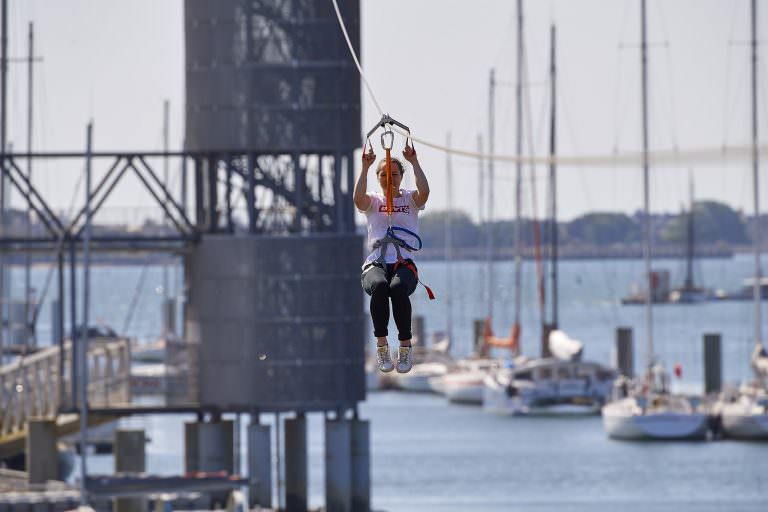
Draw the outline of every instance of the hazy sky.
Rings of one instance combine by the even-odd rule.
[[[171,101],[171,148],[182,146],[184,87],[183,0],[11,0],[9,56],[26,56],[27,22],[35,21],[37,53],[45,59],[37,68],[35,94],[35,148],[41,151],[83,149],[87,119],[94,118],[97,150],[153,150],[162,147],[162,100]],[[479,133],[487,140],[488,70],[497,69],[496,152],[508,155],[514,153],[515,2],[508,0],[449,1],[445,0],[362,0],[362,59],[369,80],[382,107],[407,124],[421,137],[442,144],[450,130],[454,147],[475,150]],[[639,37],[640,0],[528,0],[525,4],[525,37],[530,81],[525,146],[533,145],[536,155],[547,152],[547,90],[545,82],[549,60],[549,25],[555,22],[558,32],[558,142],[560,155],[601,155],[640,149]],[[749,144],[749,0],[648,0],[651,147],[657,149],[714,147]],[[655,167],[652,182],[652,210],[678,210],[687,197],[687,169],[693,171],[697,199],[716,199],[751,211],[750,162],[714,162],[693,167],[682,161],[675,167]],[[640,167],[560,168],[558,207],[563,220],[593,210],[633,211],[641,207]],[[13,63],[10,77],[9,136],[17,147],[26,147],[26,66]],[[454,206],[478,216],[478,163],[474,159],[454,157]],[[445,153],[417,147],[432,188],[429,209],[443,209],[447,204]],[[496,164],[496,217],[508,218],[514,214],[512,164]],[[35,180],[60,206],[70,203],[72,177],[55,176],[50,165],[41,165]],[[768,140],[768,73],[761,57],[760,118],[763,144]],[[134,198],[137,188],[124,187],[115,206],[149,204],[148,197]],[[364,128],[380,117],[364,91]],[[543,214],[544,168],[537,169],[538,211]],[[759,0],[759,27],[768,27],[768,1]],[[531,214],[530,180],[527,169],[524,212]]]

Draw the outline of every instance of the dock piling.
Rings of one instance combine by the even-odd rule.
[[[295,418],[286,419],[284,423],[285,463],[285,498],[286,512],[307,512],[308,476],[307,453],[307,421],[303,413],[299,413]]]
[[[349,512],[351,508],[352,484],[352,447],[351,422],[342,417],[334,420],[325,419],[325,471],[326,511],[331,512]]]
[[[722,368],[721,335],[718,333],[709,333],[703,335],[704,369],[704,394],[717,393],[721,390],[722,384],[721,378]]]
[[[351,422],[351,467],[352,471],[351,494],[351,505],[354,512],[370,512],[370,422],[366,420],[354,419]]]
[[[248,427],[248,471],[250,483],[249,488],[249,501],[251,509],[257,506],[267,508],[272,508],[272,483],[271,460],[271,426],[258,424],[258,415],[254,415],[251,423]]]
[[[234,422],[230,420],[219,420],[206,422],[185,422],[185,469],[186,473],[225,471],[229,474],[234,474]],[[211,494],[214,505],[224,505],[228,497],[228,492],[216,492]]]
[[[30,484],[40,484],[50,480],[59,480],[58,467],[58,458],[56,442],[56,425],[55,420],[45,419],[30,419],[27,424],[28,431],[26,441],[26,466],[28,474],[28,480]]]
[[[475,319],[473,322],[473,329],[474,351],[475,353],[480,354],[484,351],[484,335],[485,319]]]
[[[114,444],[115,468],[116,473],[128,472],[135,473],[143,473],[146,469],[146,462],[145,445],[146,439],[144,430],[116,430]],[[146,512],[147,508],[147,502],[146,498],[136,497],[122,497],[114,499],[114,512]]]
[[[423,316],[413,316],[412,321],[412,335],[414,339],[414,342],[424,347],[428,346],[425,332],[425,320]]]
[[[632,328],[626,327],[618,327],[616,330],[616,366],[621,375],[630,378],[634,378],[633,340],[633,333]]]

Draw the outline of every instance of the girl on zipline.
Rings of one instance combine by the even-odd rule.
[[[396,368],[398,373],[407,373],[412,368],[411,339],[411,305],[409,297],[415,290],[418,284],[417,269],[411,258],[399,260],[400,248],[388,247],[391,231],[390,225],[397,226],[400,232],[418,234],[418,212],[424,208],[430,193],[427,179],[418,161],[415,149],[407,141],[402,155],[413,167],[416,190],[407,190],[399,188],[406,168],[398,158],[390,159],[392,205],[390,220],[387,211],[387,161],[383,158],[376,167],[376,174],[382,193],[367,193],[367,173],[376,157],[371,146],[367,152],[363,147],[362,168],[354,190],[353,199],[358,210],[365,214],[367,219],[368,245],[369,254],[363,265],[361,279],[362,287],[370,297],[370,311],[377,340],[377,358],[379,369],[383,372],[389,372]],[[391,298],[392,312],[398,331],[399,346],[396,366],[392,361],[387,340],[389,317],[389,302]]]

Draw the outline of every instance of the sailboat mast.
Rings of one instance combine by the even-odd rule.
[[[550,228],[551,262],[552,328],[558,328],[558,269],[557,265],[558,257],[557,199],[556,164],[555,160],[556,148],[556,28],[554,23],[551,28],[550,92],[550,144],[549,149],[550,163],[549,167],[551,212]]]
[[[523,55],[523,0],[517,0],[518,21],[517,32],[517,65],[516,98],[516,185],[515,189],[516,199],[515,242],[515,274],[514,278],[515,290],[515,299],[514,322],[517,329],[520,324],[521,289],[522,245],[521,213],[522,191],[522,87]]]
[[[478,224],[481,228],[481,234],[482,232],[482,227],[485,225],[483,217],[485,192],[484,187],[484,183],[485,179],[484,172],[483,158],[481,156],[478,160]],[[482,275],[481,282],[480,299],[481,303],[487,300],[487,277]],[[482,135],[478,132],[477,139],[477,151],[478,155],[483,155],[483,144]]]
[[[652,303],[653,285],[651,270],[651,225],[649,199],[649,166],[648,143],[647,66],[647,38],[646,15],[646,0],[641,0],[641,81],[642,103],[642,154],[643,176],[643,250],[644,264],[647,292],[645,298],[645,320],[647,351],[647,364],[649,373],[653,363]]]
[[[762,344],[761,320],[761,283],[760,254],[761,250],[759,192],[759,165],[758,144],[757,91],[757,68],[758,64],[757,47],[757,11],[756,0],[751,0],[751,90],[752,112],[751,123],[752,143],[751,147],[752,153],[753,175],[754,225],[753,233],[754,275],[753,296],[755,320],[755,344]]]
[[[486,242],[486,251],[487,271],[486,275],[488,299],[487,310],[488,318],[492,321],[493,316],[494,294],[494,279],[493,275],[494,259],[494,231],[493,227],[494,211],[494,160],[495,122],[494,113],[495,91],[496,84],[495,79],[495,70],[491,69],[490,73],[489,96],[489,131],[488,152],[490,156],[488,160],[488,177],[487,181],[488,197],[488,210],[486,230],[487,239]]]
[[[693,274],[694,244],[695,229],[694,224],[694,193],[692,176],[689,171],[689,210],[687,216],[686,259],[686,276],[684,284],[684,290],[694,290]]]
[[[447,315],[446,334],[450,344],[453,340],[453,297],[452,272],[451,268],[453,259],[452,225],[453,205],[452,161],[450,151],[446,153],[446,179],[448,202],[447,212],[445,222],[445,250],[446,268],[447,286],[448,290],[446,303],[447,309]],[[451,134],[449,131],[446,136],[446,147],[451,148]]]
[[[34,29],[33,24],[31,21],[28,26],[27,91],[27,177],[31,185],[32,182],[32,160],[31,156],[33,144],[33,81],[34,75],[33,71],[34,65]],[[27,250],[25,254],[24,279],[25,301],[25,322],[28,326],[31,322],[30,310],[32,301],[31,274],[31,254]],[[31,204],[29,204],[27,210],[25,223],[27,237],[31,238],[32,212]],[[28,338],[31,333],[25,330],[26,342],[30,341]]]

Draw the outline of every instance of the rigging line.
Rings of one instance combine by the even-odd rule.
[[[515,163],[519,161],[525,164],[548,164],[553,162],[559,165],[579,167],[584,166],[598,167],[627,166],[637,166],[642,160],[642,151],[637,151],[613,154],[556,157],[552,158],[548,156],[526,156],[518,157],[511,155],[480,153],[473,151],[448,148],[443,145],[432,142],[413,135],[393,125],[392,130],[404,136],[410,136],[411,140],[433,149],[465,157],[489,159],[496,161]],[[684,150],[668,149],[649,151],[650,162],[657,164],[668,164],[680,161],[705,163],[710,162],[720,162],[732,159],[737,160],[743,160],[751,157],[751,146],[713,147],[706,147]],[[768,144],[758,145],[759,154],[768,156]]]
[[[348,48],[367,90],[380,115],[383,116],[384,112],[376,98],[376,97],[365,75],[350,39],[336,0],[331,0],[333,4],[337,19],[347,44]]]
[[[672,65],[672,47],[669,42],[669,38],[666,27],[666,20],[664,14],[663,5],[659,4],[658,10],[660,14],[663,38],[666,43],[665,47],[666,51],[666,59],[667,71],[666,76],[669,89],[669,96],[670,106],[668,115],[671,120],[670,125],[671,125],[672,143],[675,148],[679,147],[679,142],[677,136],[677,108],[675,91],[674,68]]]
[[[40,312],[42,308],[40,307],[43,303],[50,287],[53,276],[57,269],[56,265],[51,265],[46,275],[44,283],[37,302],[37,307],[34,309],[31,324],[36,325]],[[83,169],[77,179],[67,213],[67,218],[72,218],[75,209],[76,203],[85,173],[85,169]],[[62,251],[65,239],[64,232],[57,241],[56,249],[52,252],[57,255]]]
[[[620,117],[619,113],[620,111],[619,107],[622,88],[621,58],[622,54],[621,48],[617,44],[616,55],[616,64],[614,68],[616,71],[616,79],[614,80],[615,86],[614,90],[613,113],[613,144],[612,149],[615,153],[618,151],[619,139],[619,121]]]
[[[623,73],[622,72],[622,66],[623,44],[620,42],[626,39],[628,14],[628,3],[625,2],[621,17],[621,21],[619,25],[619,32],[617,38],[619,42],[616,46],[616,75],[617,79],[615,80],[616,86],[614,96],[614,126],[613,133],[614,137],[612,151],[617,153],[621,138],[621,130],[622,126],[619,122],[620,119],[625,119],[625,116],[621,116],[621,112],[626,110],[620,109],[622,97],[621,91],[623,91],[622,82]]]
[[[740,113],[749,116],[743,109],[740,112],[740,108],[748,101],[748,97],[746,93],[748,90],[748,83],[749,63],[748,59],[743,59],[740,66],[732,76],[736,79],[733,85],[733,98],[726,98],[726,115],[723,121],[726,133],[727,135],[730,131],[736,118],[736,114]],[[728,109],[728,101],[731,101],[731,105]],[[723,141],[723,147],[726,147],[726,141]]]
[[[444,152],[476,158],[484,158],[499,161],[515,162],[519,160],[523,162],[544,163],[548,164],[552,162],[562,165],[571,165],[576,166],[585,165],[598,166],[596,165],[608,166],[618,163],[626,165],[636,164],[642,160],[642,153],[640,152],[617,155],[614,162],[613,155],[603,155],[580,157],[576,156],[555,158],[543,157],[525,157],[521,158],[511,155],[489,155],[467,150],[454,149],[413,136],[396,126],[392,126],[393,130],[425,146]],[[656,164],[661,163],[665,159],[674,158],[678,156],[694,159],[701,158],[708,160],[723,158],[727,155],[744,157],[749,156],[749,148],[735,147],[718,149],[715,155],[713,150],[689,150],[678,155],[663,151],[649,152],[649,158]],[[380,114],[383,115],[383,111],[377,100],[361,66],[350,40],[338,7],[337,0],[331,0],[341,29],[344,35],[348,48],[367,89]],[[768,144],[757,148],[761,153],[768,150]]]
[[[122,335],[126,335],[134,314],[140,293],[142,290],[149,265],[143,265],[142,270],[138,279],[137,284],[130,302],[121,333]]]
[[[723,121],[722,126],[723,131],[722,136],[722,142],[723,146],[727,145],[728,135],[728,128],[727,123],[730,88],[731,68],[731,61],[732,45],[727,43],[726,44],[726,62],[724,78],[725,78],[725,88],[722,107],[723,107],[722,116]],[[734,9],[731,22],[731,31],[729,34],[729,40],[732,39],[734,24],[735,12],[738,2],[733,2]]]
[[[530,185],[531,209],[532,220],[531,224],[534,246],[536,276],[534,293],[536,297],[539,307],[537,312],[540,316],[540,325],[544,323],[545,317],[544,306],[545,302],[544,287],[543,283],[544,269],[542,264],[541,243],[541,229],[538,217],[538,206],[536,182],[536,164],[532,163],[529,167]],[[530,88],[526,87],[524,91],[525,97],[525,112],[528,129],[526,134],[528,149],[531,156],[535,153],[534,132],[534,124],[531,105],[532,102]],[[528,78],[529,74],[527,46],[523,45],[523,77]],[[544,95],[545,103],[548,95]]]
[[[663,8],[663,4],[659,4],[656,10],[662,34],[663,47],[667,50],[665,57],[667,68],[666,78],[669,89],[669,109],[668,116],[671,120],[671,134],[673,146],[677,148],[676,109],[674,87],[674,81],[673,68],[671,65],[672,53],[670,41],[667,29],[666,20]]]

